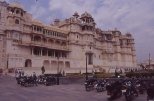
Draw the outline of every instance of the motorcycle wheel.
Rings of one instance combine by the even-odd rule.
[[[126,93],[125,92],[125,97],[126,101],[131,101],[131,95]]]

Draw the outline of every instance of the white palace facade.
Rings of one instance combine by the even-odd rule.
[[[41,67],[44,65],[46,72],[54,73],[58,71],[60,72],[64,71],[65,72],[85,72],[86,62],[86,55],[87,57],[87,65],[88,71],[100,71],[105,70],[107,71],[114,68],[122,68],[126,70],[136,67],[136,57],[134,43],[134,39],[130,33],[122,34],[118,29],[110,30],[106,31],[96,27],[96,24],[93,18],[90,14],[86,12],[80,15],[76,11],[73,16],[67,19],[63,20],[56,19],[53,24],[49,25],[44,24],[39,21],[34,19],[31,14],[24,10],[20,4],[16,3],[9,4],[5,2],[0,2],[0,68],[4,69],[15,68],[22,68],[26,71],[36,71],[41,72]]]

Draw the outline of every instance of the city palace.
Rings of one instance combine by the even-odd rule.
[[[12,69],[21,68],[25,70],[24,71],[41,73],[41,67],[44,66],[47,73],[55,73],[59,72],[72,73],[80,73],[78,72],[85,73],[87,65],[88,72],[98,71],[104,71],[108,72],[112,69],[116,69],[119,68],[123,70],[123,71],[127,71],[131,69],[136,68],[137,65],[135,49],[133,36],[129,33],[123,33],[117,29],[109,30],[102,30],[101,28],[97,28],[95,21],[91,14],[85,12],[80,15],[76,12],[70,17],[63,20],[56,19],[49,25],[45,24],[40,21],[33,18],[31,14],[24,10],[21,4],[17,3],[8,3],[4,1],[0,1],[0,68],[5,69],[14,68]]]

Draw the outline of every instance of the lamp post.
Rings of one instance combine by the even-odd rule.
[[[57,66],[57,85],[59,85],[59,53],[57,57],[57,63],[58,61]]]
[[[8,70],[8,62],[9,64],[8,53],[6,58],[7,62],[6,67]]]
[[[59,54],[57,57],[57,74],[59,74]]]
[[[85,53],[86,57],[86,80],[88,80],[87,68],[87,57],[88,53]]]
[[[151,64],[150,54],[150,52],[149,55],[149,70],[151,66]]]

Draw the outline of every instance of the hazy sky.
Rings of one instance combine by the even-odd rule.
[[[44,22],[45,23],[52,23],[55,18],[64,19],[69,17],[73,15],[76,10],[80,15],[86,11],[90,13],[93,17],[94,18],[96,23],[97,23],[97,27],[99,27],[104,30],[107,30],[116,28],[124,33],[131,32],[135,40],[136,45],[135,43],[137,57],[138,61],[144,60],[148,58],[148,54],[151,53],[151,56],[154,60],[154,7],[154,0],[16,0],[20,2],[28,12],[32,13],[34,17]],[[13,0],[6,0],[12,2]]]

